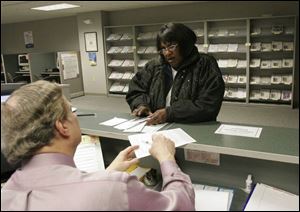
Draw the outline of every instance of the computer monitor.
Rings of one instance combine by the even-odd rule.
[[[28,55],[26,54],[20,54],[22,55],[18,55],[18,61],[19,65],[28,65],[29,63]]]

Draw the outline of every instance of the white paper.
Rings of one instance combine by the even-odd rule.
[[[127,119],[119,118],[115,117],[113,118],[108,120],[100,123],[98,124],[100,125],[113,126],[121,123],[127,121]]]
[[[133,127],[125,129],[123,132],[142,132],[142,131],[146,124],[146,121],[143,122]]]
[[[217,134],[223,134],[228,135],[239,136],[248,137],[259,138],[262,130],[262,128],[257,127],[241,126],[237,125],[233,125],[221,124],[219,128],[214,132]]]
[[[81,170],[81,171],[90,172],[95,172],[101,170],[105,170],[104,162],[102,152],[101,146],[98,137],[96,137],[84,135],[83,137],[82,135],[82,141],[77,147],[76,151],[74,155],[74,162],[77,168]]]
[[[227,211],[229,207],[229,192],[218,191],[206,190],[195,189],[195,207],[196,211]]]
[[[152,144],[152,137],[153,133],[145,133],[143,134],[137,134],[128,136],[128,138],[132,146],[135,145],[139,145],[139,147],[135,152],[136,157],[139,158],[145,157],[150,155],[149,150]],[[189,143],[196,142],[196,140],[195,140],[181,129],[179,128],[175,128],[177,129],[166,130],[158,132],[171,139],[175,144],[175,147],[181,146]]]
[[[164,124],[150,125],[148,127],[148,125],[143,128],[142,132],[147,133],[151,133],[156,132],[160,129],[167,125],[169,123],[162,123]]]
[[[71,108],[72,112],[76,112],[77,110],[77,108],[72,106]]]
[[[61,55],[61,59],[63,67],[63,76],[65,80],[67,79],[76,78],[79,73],[79,67],[78,62],[77,53],[62,53]]]
[[[228,44],[228,52],[237,52],[238,48],[238,44]]]
[[[257,184],[245,208],[245,211],[299,211],[299,196],[279,189],[260,183],[257,183]]]
[[[122,123],[118,125],[114,126],[114,128],[121,130],[125,130],[133,127],[141,123],[146,121],[148,119],[146,118],[139,118],[135,119],[132,119],[128,121]]]
[[[6,101],[10,96],[11,95],[5,95],[1,96],[1,103]]]

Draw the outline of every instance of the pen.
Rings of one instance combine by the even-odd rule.
[[[77,114],[77,116],[95,116],[95,113],[88,113],[86,114]]]

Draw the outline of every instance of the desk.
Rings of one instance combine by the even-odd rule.
[[[187,124],[181,124],[173,123],[162,129],[181,128],[194,138],[197,142],[185,146],[176,150],[176,157],[178,164],[185,173],[189,174],[193,182],[200,183],[206,182],[217,185],[237,188],[244,188],[247,175],[252,173],[254,182],[260,182],[283,189],[299,195],[299,129],[258,126],[263,128],[260,138],[249,138],[245,137],[215,134],[214,132],[223,123],[215,122],[205,122],[207,123]],[[107,112],[78,110],[78,113],[89,113],[94,112],[96,116],[78,117],[83,134],[88,134],[110,139],[106,145],[111,146],[115,144],[119,145],[123,143],[128,146],[129,145],[128,138],[129,133],[125,133],[112,127],[99,125],[99,123],[115,117],[125,118],[130,119],[134,117],[127,113],[117,113]],[[184,148],[197,149],[202,151],[206,151],[220,153],[220,166],[191,162],[184,159]],[[243,209],[240,204],[233,207],[238,210]],[[240,202],[245,201],[246,195],[242,195]],[[111,151],[113,148],[108,147],[106,151]],[[235,123],[226,123],[230,125]]]

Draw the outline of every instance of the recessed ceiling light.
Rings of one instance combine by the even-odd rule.
[[[72,8],[79,7],[81,6],[69,4],[63,3],[59,4],[57,4],[45,6],[38,7],[32,8],[30,8],[36,10],[49,11],[56,10],[67,9]]]

